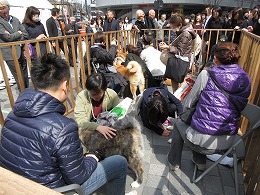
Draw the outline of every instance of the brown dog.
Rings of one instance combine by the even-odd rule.
[[[121,65],[122,62],[126,62],[125,61],[122,57],[117,56],[119,57],[116,57],[113,64],[117,71],[127,79],[129,80],[130,84],[130,90],[133,96],[133,100],[134,99],[136,98],[136,94],[137,88],[138,87],[141,94],[144,90],[145,86],[145,80],[143,72],[141,66],[138,62],[134,61],[130,61],[126,66]]]

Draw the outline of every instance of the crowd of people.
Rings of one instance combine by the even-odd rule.
[[[237,64],[240,57],[238,47],[240,31],[236,32],[234,36],[227,35],[226,39],[216,45],[217,34],[211,33],[211,40],[206,30],[202,53],[209,47],[212,54],[212,66],[201,71],[191,91],[182,102],[173,95],[183,81],[187,74],[192,56],[194,42],[196,38],[196,29],[220,29],[229,28],[237,30],[244,28],[258,35],[260,23],[259,7],[249,10],[236,8],[229,13],[228,17],[223,17],[221,7],[206,6],[206,13],[199,13],[188,16],[184,16],[176,12],[172,12],[171,17],[167,19],[166,14],[161,14],[161,19],[157,21],[154,9],[150,10],[147,17],[143,10],[136,10],[136,22],[131,22],[128,16],[121,20],[115,19],[114,11],[108,11],[105,21],[101,16],[84,23],[87,33],[94,33],[94,44],[90,48],[90,56],[98,64],[97,71],[88,76],[85,82],[86,89],[80,92],[76,97],[75,110],[75,121],[63,116],[66,110],[63,104],[68,97],[70,76],[70,70],[69,66],[73,66],[72,57],[74,51],[77,57],[77,48],[73,51],[70,43],[66,49],[61,41],[51,41],[52,47],[61,49],[64,53],[68,52],[69,56],[68,64],[64,59],[53,53],[46,54],[46,46],[45,42],[40,42],[41,58],[32,57],[31,79],[35,89],[29,88],[28,71],[22,48],[17,45],[16,52],[22,72],[23,80],[26,89],[21,92],[6,120],[1,132],[0,149],[0,166],[48,187],[55,188],[74,183],[80,184],[86,194],[91,194],[107,183],[107,194],[125,194],[125,189],[127,170],[127,160],[117,154],[100,161],[98,154],[92,151],[84,154],[78,133],[78,128],[93,131],[97,131],[103,135],[105,139],[113,139],[117,130],[110,126],[97,124],[97,118],[101,112],[109,111],[119,103],[127,84],[126,79],[113,69],[113,63],[117,50],[117,42],[112,38],[108,52],[105,47],[106,40],[103,32],[134,29],[141,35],[136,47],[128,44],[125,66],[132,60],[139,62],[148,80],[148,87],[141,96],[139,110],[140,118],[144,126],[162,136],[171,136],[171,147],[167,158],[171,171],[180,168],[182,149],[184,141],[193,150],[193,162],[197,164],[200,170],[204,170],[206,161],[205,154],[210,154],[228,149],[238,131],[238,123],[241,111],[246,107],[251,90],[251,81],[246,72]],[[70,17],[69,24],[65,24],[60,21],[60,11],[57,7],[51,10],[51,16],[46,22],[47,32],[39,19],[40,11],[32,6],[27,9],[22,23],[15,17],[9,15],[10,6],[6,0],[0,0],[0,43],[33,39],[43,39],[47,37],[55,37],[67,35],[80,34],[74,17]],[[10,47],[2,47],[3,57],[15,79],[19,83]],[[183,112],[192,106],[196,106],[196,110],[192,118],[191,124],[187,124],[181,121],[180,117]],[[170,33],[158,32],[159,47],[155,47],[155,33],[153,29],[163,29],[169,27]],[[168,117],[177,118],[170,131],[163,125]],[[163,50],[171,54],[167,60],[165,65],[160,59]],[[167,79],[171,80],[172,92],[168,91],[163,82]],[[204,31],[200,31],[197,35],[201,36]],[[228,93],[229,97],[225,96],[224,90]],[[78,44],[75,38],[74,46]],[[165,40],[170,40],[170,44]]]

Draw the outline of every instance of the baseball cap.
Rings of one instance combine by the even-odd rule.
[[[219,36],[219,41],[222,42],[227,42],[228,41],[228,37],[226,35],[223,35]]]
[[[153,38],[154,40],[154,32],[151,30],[147,30],[146,29],[145,34],[147,38],[152,40]]]

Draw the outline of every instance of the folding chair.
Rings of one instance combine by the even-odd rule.
[[[75,193],[79,195],[85,195],[85,194],[79,184],[71,184],[69,185],[68,185],[61,187],[53,189],[54,190],[63,194],[68,195],[74,195]]]
[[[231,147],[216,161],[199,176],[196,178],[197,169],[197,165],[195,163],[195,166],[193,176],[191,181],[192,183],[196,183],[199,181],[221,161],[227,156],[233,156],[233,163],[235,179],[235,185],[236,195],[240,194],[239,193],[238,188],[238,178],[237,161],[244,158],[245,156],[245,147],[244,142],[254,131],[260,127],[260,109],[258,106],[251,104],[248,103],[244,110],[243,110],[241,114],[249,120],[250,125],[247,130],[245,134],[241,137],[242,136],[237,136],[237,139],[234,140],[232,147]]]

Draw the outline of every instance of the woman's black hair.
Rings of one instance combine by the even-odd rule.
[[[147,108],[148,106],[148,112],[147,114],[151,123],[156,125],[159,121],[159,123],[163,123],[167,118],[169,114],[167,102],[166,101],[162,96],[158,95],[159,96],[154,96],[148,103]]]
[[[86,82],[86,87],[88,91],[92,90],[97,91],[101,90],[106,91],[107,87],[107,81],[103,73],[92,73],[91,75],[87,77]]]
[[[28,7],[25,13],[25,16],[23,20],[23,24],[27,24],[29,26],[35,26],[35,23],[32,19],[33,15],[40,15],[40,13],[39,9],[35,8],[37,7],[31,6],[29,7]]]

